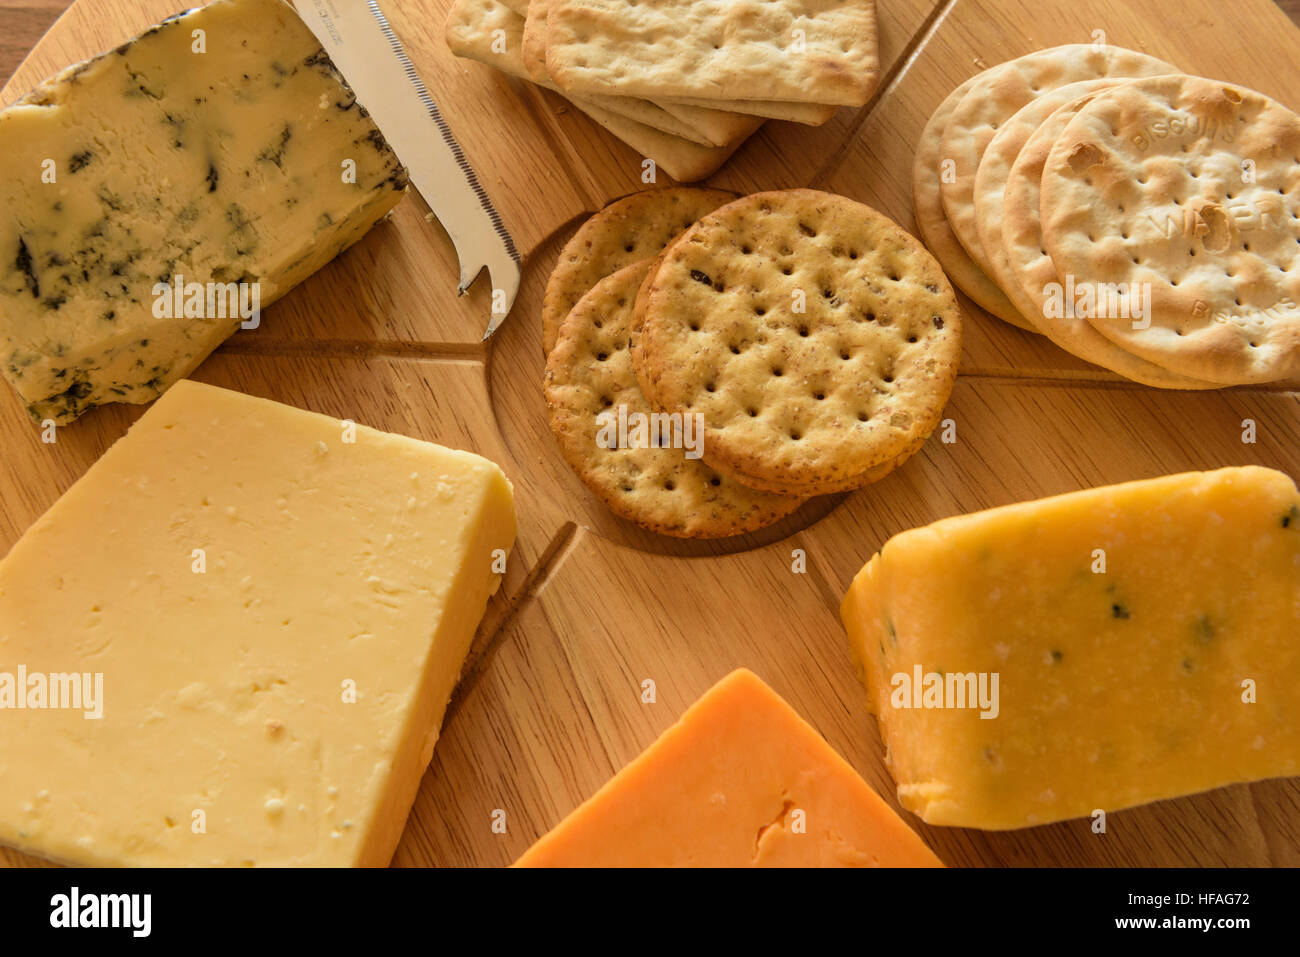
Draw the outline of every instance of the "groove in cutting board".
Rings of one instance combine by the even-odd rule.
[[[464,299],[455,297],[455,259],[439,227],[423,221],[424,204],[409,196],[386,223],[271,309],[261,331],[234,339],[201,367],[196,377],[474,451],[500,461],[516,485],[521,534],[504,589],[485,621],[478,652],[423,782],[396,864],[506,864],[651,742],[689,703],[734,666],[750,666],[803,714],[897,808],[878,735],[853,671],[836,614],[839,594],[864,560],[893,533],[940,517],[1086,486],[1179,470],[1254,462],[1300,475],[1300,429],[1296,395],[1285,388],[1204,393],[1163,393],[1123,383],[967,305],[963,373],[946,414],[958,423],[956,444],[937,441],[877,486],[814,507],[825,510],[765,539],[716,546],[681,544],[644,533],[610,516],[569,473],[549,435],[540,388],[540,300],[549,267],[582,212],[642,185],[627,167],[628,152],[571,110],[538,126],[537,104],[481,67],[452,60],[441,47],[441,12],[450,0],[388,2],[395,27],[444,110],[479,174],[528,256],[517,309],[486,350],[477,344],[488,310],[482,282]],[[843,114],[822,130],[772,123],[716,178],[719,185],[750,189],[817,182],[880,209],[911,229],[910,156],[929,111],[982,59],[989,64],[1054,43],[1087,41],[1101,27],[1116,44],[1140,42],[1191,69],[1251,84],[1300,107],[1300,36],[1266,0],[1179,2],[1179,32],[1164,28],[1160,11],[1114,0],[880,0],[886,82],[868,112]],[[949,865],[1295,864],[1300,846],[1300,782],[1288,780],[1232,788],[1110,815],[1105,838],[1091,834],[1086,820],[997,835],[912,824]],[[0,550],[8,546],[143,410],[124,406],[95,410],[42,447],[13,394],[0,399],[7,468],[0,472]],[[175,9],[172,0],[79,0],[2,94],[9,100],[55,69],[106,47]],[[1260,422],[1258,445],[1242,445],[1239,422],[1248,416]],[[653,677],[660,687],[656,704],[641,704],[638,681]],[[489,821],[496,808],[508,812],[509,833],[493,834]],[[791,552],[806,549],[808,574],[791,573]],[[1250,55],[1221,37],[1250,35]],[[39,863],[4,851],[8,863]]]

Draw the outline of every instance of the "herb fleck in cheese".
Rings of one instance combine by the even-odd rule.
[[[182,275],[186,282],[260,282],[260,305],[266,306],[357,240],[399,200],[406,185],[405,170],[306,27],[279,0],[218,0],[209,6],[169,19],[115,50],[64,70],[0,115],[0,370],[22,396],[32,417],[66,422],[105,401],[147,402],[187,373],[240,325],[240,316],[160,318],[154,314],[154,286]],[[205,51],[194,52],[194,30],[203,30]],[[344,163],[355,163],[355,181],[346,181]]]
[[[842,617],[877,715],[902,804],[932,824],[1003,830],[1088,815],[1232,784],[1300,773],[1300,520],[1300,498],[1293,480],[1277,471],[1253,467],[1177,475],[1076,493],[949,519],[894,536],[858,574],[842,605]],[[939,662],[952,672],[999,673],[1000,713],[994,721],[969,710],[902,710],[890,706],[891,677]],[[1093,565],[1097,548],[1105,551],[1105,570]]]

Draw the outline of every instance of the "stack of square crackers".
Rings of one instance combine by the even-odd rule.
[[[712,174],[768,118],[815,126],[828,122],[839,106],[862,107],[874,91],[879,73],[874,0],[488,0],[457,0],[449,15],[445,36],[452,51],[561,94],[587,115],[678,181],[695,181]]]
[[[1044,50],[991,68],[958,87],[936,110],[923,132],[914,167],[914,200],[919,230],[956,284],[989,312],[1028,331],[1040,333],[1080,358],[1146,385],[1175,389],[1209,389],[1274,381],[1300,375],[1300,116],[1260,93],[1229,83],[1187,75],[1148,55],[1107,45],[1071,45]]]

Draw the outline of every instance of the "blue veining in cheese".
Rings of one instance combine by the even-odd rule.
[[[401,198],[406,171],[309,31],[280,0],[220,0],[168,20],[113,51],[69,68],[0,114],[0,369],[24,399],[33,418],[66,421],[105,401],[147,402],[188,372],[239,326],[239,316],[160,318],[154,314],[154,286],[180,276],[203,283],[259,283],[260,306],[267,305],[357,240]]]

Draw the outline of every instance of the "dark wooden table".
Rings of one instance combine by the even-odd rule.
[[[7,81],[26,54],[48,28],[70,4],[72,0],[0,0],[0,85]],[[1274,0],[1293,21],[1300,25],[1300,0]],[[188,5],[200,5],[203,0],[177,0],[177,10],[183,9]],[[878,0],[886,4],[890,0]]]

